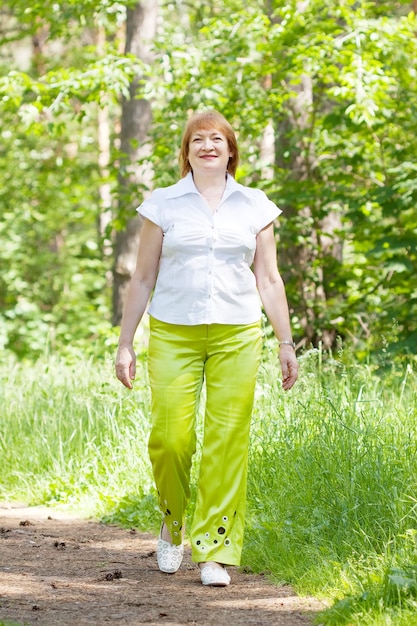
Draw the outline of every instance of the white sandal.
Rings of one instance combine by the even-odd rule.
[[[171,574],[176,572],[179,568],[182,562],[184,549],[182,544],[176,545],[162,539],[162,531],[164,523],[161,528],[160,534],[157,545],[157,561],[160,571]]]
[[[223,565],[221,569],[213,565],[208,565],[203,568],[200,568],[201,581],[203,585],[210,586],[222,587],[227,586],[230,584],[231,579],[224,566]]]

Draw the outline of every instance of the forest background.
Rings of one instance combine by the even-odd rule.
[[[0,94],[1,131],[0,168],[0,345],[22,357],[42,354],[46,346],[62,351],[70,344],[97,349],[120,321],[126,285],[134,268],[139,225],[134,209],[154,186],[168,185],[178,179],[177,157],[182,127],[190,110],[213,107],[222,111],[237,130],[242,156],[237,178],[242,183],[262,187],[285,212],[277,225],[277,245],[280,267],[287,285],[295,337],[299,346],[334,346],[338,336],[349,343],[359,359],[384,354],[413,354],[417,341],[417,227],[416,196],[417,90],[416,17],[410,2],[369,2],[310,0],[303,2],[248,2],[184,3],[85,1],[23,3],[16,1],[2,2],[0,40],[1,67]]]
[[[38,503],[79,505],[99,518],[157,531],[159,516],[146,450],[149,421],[149,393],[146,370],[146,321],[137,336],[138,374],[132,394],[114,380],[113,361],[126,289],[135,263],[141,223],[134,210],[153,188],[178,180],[177,158],[183,125],[191,111],[213,107],[224,113],[237,131],[242,156],[236,179],[261,188],[284,210],[276,225],[277,255],[287,290],[302,373],[295,389],[284,395],[279,384],[275,344],[265,321],[265,343],[254,412],[250,458],[244,566],[293,585],[297,591],[333,599],[335,605],[320,617],[320,623],[397,626],[417,625],[417,378],[415,373],[417,336],[417,39],[417,1],[304,0],[299,2],[218,0],[214,3],[100,0],[32,1],[8,0],[0,6],[0,407],[0,497]]]

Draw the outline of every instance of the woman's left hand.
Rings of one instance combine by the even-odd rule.
[[[279,357],[281,366],[282,376],[282,386],[284,390],[288,390],[292,388],[296,381],[298,377],[298,364],[295,352],[291,345],[283,345],[280,349]]]

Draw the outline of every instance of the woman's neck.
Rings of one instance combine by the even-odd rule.
[[[200,176],[193,174],[194,183],[198,191],[206,198],[214,198],[222,196],[226,185],[226,174],[222,172],[222,174],[210,176]]]
[[[200,177],[193,175],[194,184],[201,195],[210,208],[213,214],[217,211],[220,205],[226,185],[226,174],[222,174],[218,176]]]

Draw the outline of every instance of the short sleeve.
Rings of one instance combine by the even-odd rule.
[[[259,190],[259,198],[256,199],[257,207],[257,226],[258,232],[260,231],[277,218],[282,212],[266,195],[263,191]]]
[[[162,217],[160,205],[157,203],[153,192],[150,197],[143,202],[136,210],[141,216],[148,219],[157,225],[163,228],[162,221]]]

